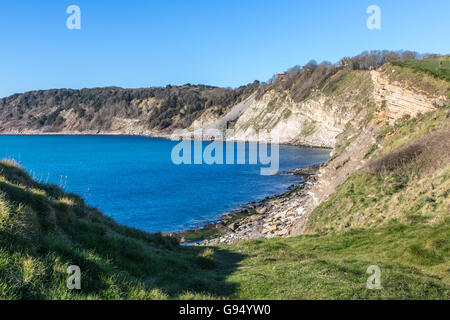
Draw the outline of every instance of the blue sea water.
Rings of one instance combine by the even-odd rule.
[[[179,142],[162,139],[125,136],[0,136],[0,158],[14,158],[38,181],[61,185],[67,191],[82,195],[89,205],[96,206],[104,213],[122,224],[151,232],[171,232],[199,226],[216,220],[225,213],[236,208],[241,204],[262,199],[267,196],[286,191],[298,178],[279,175],[265,176],[260,175],[260,168],[267,165],[250,165],[247,158],[246,164],[184,165],[174,165],[171,159],[172,148]],[[328,159],[330,151],[324,150],[281,145],[279,150],[281,171],[322,163]],[[203,149],[211,142],[203,142]]]

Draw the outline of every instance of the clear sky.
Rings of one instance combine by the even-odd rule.
[[[266,81],[274,74],[297,64],[303,65],[311,59],[335,62],[343,56],[352,56],[369,49],[410,50],[446,54],[450,53],[450,0],[444,0],[308,0],[129,0],[40,0],[1,0],[0,5],[0,97],[35,89],[96,87],[101,86],[142,87],[198,83],[230,87],[235,87],[257,80]],[[81,8],[81,30],[70,30],[66,28],[67,7],[74,4]],[[367,7],[374,4],[381,8],[381,30],[370,30],[366,27]]]

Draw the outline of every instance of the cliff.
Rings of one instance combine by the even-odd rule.
[[[450,102],[446,63],[450,60],[446,56],[438,60],[429,60],[386,63],[376,70],[356,70],[347,66],[322,65],[314,67],[309,66],[286,74],[269,84],[254,83],[234,90],[203,86],[190,86],[128,90],[116,88],[110,88],[73,91],[61,90],[46,92],[38,91],[2,99],[0,132],[29,134],[42,133],[91,134],[134,134],[174,138],[220,139],[243,141],[268,141],[275,136],[280,143],[332,148],[332,158],[322,166],[316,176],[296,194],[289,197],[270,201],[263,210],[265,214],[253,216],[218,241],[227,242],[264,237],[300,235],[304,233],[309,215],[344,183],[348,177],[367,165],[369,159],[366,155],[382,148],[383,142],[379,138],[380,131],[445,107]],[[262,130],[267,134],[261,137]]]
[[[2,132],[36,133],[79,132],[154,133],[148,126],[139,127],[139,108],[162,108],[162,117],[157,120],[158,126],[167,120],[169,125],[157,133],[168,135],[178,127],[192,131],[200,123],[220,131],[231,127],[236,128],[236,139],[245,140],[256,139],[255,132],[262,129],[279,134],[283,142],[333,147],[332,157],[302,184],[294,187],[287,193],[255,205],[239,218],[223,225],[225,233],[201,246],[182,247],[172,238],[120,226],[94,208],[88,207],[80,197],[66,193],[57,187],[37,183],[15,164],[7,161],[0,162],[0,299],[359,299],[449,299],[450,175],[450,74],[437,67],[436,61],[417,61],[385,65],[375,71],[353,70],[347,68],[323,69],[317,79],[305,85],[303,76],[312,77],[311,72],[279,80],[272,84],[243,91],[237,100],[217,108],[218,102],[205,103],[186,123],[181,116],[170,113],[166,103],[173,98],[148,98],[130,103],[127,108],[108,108],[108,103],[100,101],[96,112],[94,97],[84,100],[79,93],[66,93],[50,102],[53,94],[42,92],[15,96],[2,100]],[[375,264],[382,269],[382,290],[367,290],[367,267]],[[71,265],[79,266],[82,273],[81,290],[70,290],[66,287],[67,269]],[[80,107],[88,116],[76,115],[72,94],[83,100]],[[67,104],[56,116],[50,116],[60,102]],[[174,103],[177,111],[185,110],[186,105]],[[131,93],[115,89],[113,96]],[[43,127],[31,117],[45,121]],[[171,87],[160,92],[174,93]]]
[[[329,146],[333,147],[332,156],[305,185],[286,196],[278,197],[258,206],[257,211],[262,213],[246,218],[231,232],[213,241],[215,243],[231,243],[242,240],[283,236],[296,236],[308,232],[309,217],[314,214],[319,206],[327,202],[345,182],[367,168],[375,155],[381,154],[385,144],[400,137],[398,131],[408,121],[425,126],[427,130],[415,136],[411,133],[404,135],[418,139],[434,131],[444,131],[441,135],[442,140],[448,142],[450,138],[448,131],[448,105],[450,101],[448,81],[436,78],[431,75],[421,74],[418,82],[417,75],[412,69],[387,64],[378,71],[352,71],[338,81],[336,85],[337,90],[331,93],[325,90],[316,93],[302,103],[292,105],[288,103],[282,105],[296,110],[299,116],[292,116],[292,124],[295,119],[301,119],[306,113],[311,117],[309,105],[316,104],[315,113],[318,118],[326,107],[326,103],[318,103],[325,101],[327,96],[332,101],[336,109],[341,111],[338,116],[333,116],[333,109],[319,122],[322,129],[326,127],[327,119],[332,118],[337,125],[334,130],[327,131]],[[307,136],[299,130],[296,137],[289,141],[320,141],[324,136],[321,130],[314,131]],[[441,156],[444,160],[437,170],[449,164],[444,152]],[[255,108],[269,108],[269,104],[256,103]],[[244,123],[249,118],[240,118],[237,123]],[[289,117],[280,128],[287,126],[289,122]],[[298,120],[297,123],[300,128],[303,121]],[[347,113],[342,113],[343,108]],[[324,145],[320,143],[312,145]],[[330,222],[330,228],[334,227]],[[400,148],[400,144],[395,147]]]
[[[187,128],[196,120],[207,115],[214,118],[220,117],[236,104],[245,99],[258,88],[260,83],[256,82],[233,90],[201,85],[168,86],[164,88],[125,89],[114,87],[76,90],[68,89],[60,89],[33,91],[0,99],[0,133],[7,134],[127,134],[157,136],[166,136],[176,129]]]

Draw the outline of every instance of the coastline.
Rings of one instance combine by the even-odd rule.
[[[218,221],[207,224],[199,228],[190,229],[174,232],[163,233],[163,235],[176,238],[182,245],[195,245],[227,243],[232,243],[240,240],[238,236],[233,242],[220,240],[224,238],[235,238],[236,230],[245,226],[251,227],[251,223],[257,222],[264,219],[269,212],[269,208],[273,203],[290,199],[296,196],[303,195],[323,164],[301,168],[294,169],[278,173],[280,175],[299,177],[301,180],[291,185],[287,191],[273,195],[257,201],[253,201],[240,205],[241,209],[230,211],[219,217]]]
[[[162,138],[169,139],[170,135],[166,134],[156,133],[152,132],[142,133],[127,133],[115,131],[108,132],[94,131],[81,132],[75,131],[50,132],[42,132],[28,131],[26,132],[0,132],[0,136],[134,136],[139,137],[158,138]]]
[[[92,131],[82,132],[74,131],[52,132],[44,132],[28,131],[26,132],[0,132],[0,136],[117,136],[136,137],[155,138],[164,139],[172,141],[182,141],[183,139],[194,141],[221,141],[225,142],[230,141],[246,143],[252,142],[259,143],[271,143],[271,141],[265,140],[228,139],[223,139],[215,137],[199,137],[194,135],[192,136],[178,136],[177,140],[172,138],[172,134],[168,134],[157,132],[153,132],[151,131],[139,133],[114,131],[105,132],[99,131]],[[332,151],[333,147],[317,145],[300,144],[285,142],[279,142],[278,145],[301,147],[316,149],[324,149]]]
[[[237,205],[241,209],[236,209],[226,212],[213,221],[207,223],[201,227],[188,229],[175,232],[166,232],[161,234],[176,238],[180,243],[186,245],[193,244],[197,245],[203,243],[219,243],[214,239],[218,239],[224,236],[229,236],[234,234],[237,228],[246,224],[246,222],[256,222],[265,218],[269,210],[267,203],[287,199],[295,195],[303,194],[303,191],[308,183],[315,175],[323,163],[303,168],[297,168],[282,172],[277,173],[277,175],[292,176],[297,176],[301,179],[294,183],[284,192],[268,196],[260,200]],[[91,131],[85,132],[72,131],[56,132],[41,132],[30,131],[17,133],[16,132],[0,133],[0,136],[113,136],[136,137],[163,139],[174,141],[182,141],[171,139],[169,134],[164,134],[151,132],[143,133],[127,133],[115,131],[111,132],[95,132]],[[279,145],[317,149],[325,149],[331,152],[332,148],[317,146],[302,145],[289,143],[279,143]],[[195,135],[193,140],[211,141],[212,140],[196,139]],[[246,141],[233,140],[236,142],[250,142]],[[219,141],[227,141],[222,139],[215,139]]]

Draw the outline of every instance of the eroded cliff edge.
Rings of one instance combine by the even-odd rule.
[[[343,71],[334,76],[341,78],[335,83],[334,90],[327,89],[317,90],[305,101],[299,104],[292,103],[285,97],[277,114],[290,110],[290,116],[284,119],[274,115],[269,101],[278,95],[271,91],[264,100],[265,107],[257,103],[250,110],[259,110],[240,117],[236,124],[242,131],[252,119],[268,119],[268,128],[289,133],[283,136],[290,142],[314,145],[326,145],[333,148],[332,157],[304,184],[283,195],[256,206],[255,213],[232,226],[231,230],[221,237],[210,241],[214,243],[233,243],[239,241],[260,238],[295,236],[314,231],[308,225],[308,219],[315,209],[329,198],[349,177],[368,165],[373,159],[373,153],[382,154],[384,146],[389,137],[397,134],[396,128],[410,119],[423,119],[425,114],[432,114],[441,110],[444,114],[437,130],[444,130],[441,135],[445,144],[450,138],[447,129],[449,112],[445,111],[450,101],[448,81],[437,79],[429,75],[422,74],[418,75],[411,70],[389,64],[375,71]],[[315,123],[315,129],[305,134],[304,128],[309,123]],[[297,132],[290,130],[295,123],[299,124]],[[345,211],[352,208],[340,208]],[[350,200],[348,205],[353,206]]]

